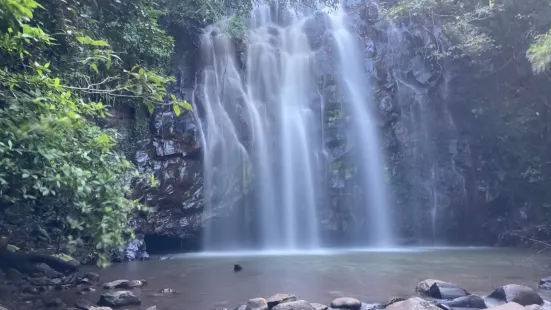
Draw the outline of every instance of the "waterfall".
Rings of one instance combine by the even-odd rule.
[[[244,40],[232,38],[225,30],[228,21],[208,27],[201,38],[202,71],[194,94],[194,106],[203,113],[197,112],[204,154],[204,250],[209,251],[230,251],[254,249],[283,251],[316,250],[323,246],[319,224],[319,207],[324,204],[324,169],[328,164],[324,156],[323,115],[324,102],[319,89],[315,58],[317,50],[310,46],[305,24],[311,17],[261,4],[252,12]],[[358,244],[384,246],[392,243],[388,213],[387,191],[383,176],[384,163],[375,124],[370,112],[371,96],[367,79],[360,65],[362,61],[354,36],[345,28],[343,11],[330,16],[331,31],[337,48],[338,75],[345,99],[345,108],[351,117],[350,134],[356,146],[352,159],[360,169],[359,184],[363,194],[359,207],[369,220]]]
[[[356,147],[353,158],[359,169],[360,183],[363,196],[360,202],[366,210],[365,214],[369,220],[367,224],[367,229],[363,232],[368,235],[361,237],[369,239],[371,245],[385,247],[392,245],[392,234],[389,216],[388,190],[384,180],[384,163],[377,130],[377,126],[370,110],[373,105],[371,90],[363,65],[363,60],[357,40],[346,27],[346,14],[342,8],[331,14],[331,27],[334,40],[338,53],[338,74],[344,95],[345,110],[350,114],[350,136]],[[359,240],[359,244],[365,243]]]

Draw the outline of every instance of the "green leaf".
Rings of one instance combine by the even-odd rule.
[[[193,111],[193,108],[191,104],[185,100],[184,99],[181,103],[184,109],[185,109],[191,112]]]
[[[177,117],[178,116],[181,114],[180,105],[179,107],[178,103],[173,103],[173,110]]]
[[[149,113],[152,114],[154,111],[155,107],[153,103],[149,101],[146,101],[145,103]]]
[[[56,87],[56,88],[60,86],[60,79],[58,78],[57,77],[54,81],[54,87]]]
[[[91,63],[90,66],[96,73],[99,73],[99,71],[96,63]]]
[[[110,142],[110,138],[106,133],[102,134],[98,137],[97,142],[101,144],[109,143]]]

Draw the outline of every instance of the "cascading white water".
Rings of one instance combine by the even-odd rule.
[[[371,114],[372,100],[371,88],[364,69],[362,65],[363,61],[357,41],[347,28],[346,21],[346,15],[342,7],[331,15],[331,24],[333,37],[338,53],[339,80],[344,94],[345,108],[350,115],[351,122],[349,127],[352,140],[355,141],[355,161],[359,169],[364,198],[362,202],[369,220],[365,238],[372,245],[382,247],[392,246],[392,233],[389,216],[388,190],[384,180],[384,161],[374,118]]]
[[[251,178],[255,191],[253,205],[257,226],[256,244],[265,249],[280,249],[285,250],[314,249],[320,246],[317,226],[316,199],[320,187],[319,164],[317,153],[321,146],[319,119],[311,111],[310,104],[319,98],[312,69],[312,54],[303,31],[303,20],[290,14],[283,27],[268,6],[261,6],[254,11],[250,21],[244,63],[240,64],[232,41],[219,26],[210,27],[203,36],[202,54],[207,57],[201,83],[198,88],[198,95],[205,110],[205,117],[200,127],[206,132],[204,137],[205,167],[205,191],[207,215],[224,203],[224,194],[233,193],[230,197],[238,197],[245,194],[231,184],[233,178]],[[206,230],[205,245],[207,250],[228,249],[230,244],[238,244],[250,236],[245,236],[233,227],[243,224],[226,220]],[[250,167],[251,176],[241,175],[236,166]],[[227,241],[219,242],[220,238]]]
[[[260,6],[253,11],[249,24],[245,42],[232,39],[224,31],[224,23],[207,28],[202,38],[203,71],[194,96],[197,100],[196,107],[202,107],[204,116],[197,116],[202,134],[204,153],[205,238],[204,247],[206,251],[245,250],[252,247],[267,250],[313,250],[321,247],[317,209],[323,202],[322,173],[324,145],[322,130],[323,117],[319,113],[324,102],[319,93],[314,60],[316,51],[311,48],[305,30],[306,18],[286,11],[279,15],[277,10],[266,6]],[[338,50],[339,68],[335,75],[340,78],[347,105],[352,121],[349,128],[357,146],[354,159],[361,171],[360,185],[364,194],[361,207],[365,210],[370,221],[362,244],[386,246],[392,243],[388,214],[387,191],[383,179],[383,161],[374,122],[369,111],[371,96],[364,72],[359,65],[362,61],[354,38],[344,25],[345,14],[341,11],[331,17],[332,33]],[[226,217],[231,206],[244,210],[238,216]]]

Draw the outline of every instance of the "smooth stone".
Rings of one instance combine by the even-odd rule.
[[[544,308],[540,305],[527,305],[529,306],[525,306],[525,310],[543,310]]]
[[[509,302],[514,302],[520,304],[521,306],[534,305],[543,305],[544,301],[534,290],[529,287],[521,285],[513,284],[508,284],[496,289],[493,293],[488,296],[490,298],[494,298],[502,301]]]
[[[483,298],[479,296],[475,295],[467,295],[469,296],[465,296],[453,299],[454,300],[444,302],[441,304],[444,304],[450,307],[455,308],[470,308],[483,309],[487,308],[487,307]]]
[[[386,307],[386,310],[442,310],[435,304],[430,302],[422,299],[418,297],[414,297],[408,299],[404,301],[400,301],[392,304]]]
[[[79,299],[75,304],[75,307],[79,309],[85,310],[89,310],[91,308],[96,306],[96,305],[89,301],[83,299]]]
[[[87,272],[83,277],[84,278],[86,278],[93,282],[97,282],[101,279],[100,278],[99,274],[91,272]]]
[[[470,295],[470,293],[464,289],[455,284],[449,283],[442,283],[436,282],[429,288],[429,296],[438,299],[453,299],[465,296]]]
[[[157,310],[157,308],[155,304],[154,306],[152,306],[146,309],[147,310]]]
[[[540,283],[540,285],[548,282],[551,282],[551,276],[548,276],[550,277],[547,277],[540,279],[539,285]]]
[[[327,306],[322,304],[316,303],[311,303],[311,304],[314,308],[316,310],[327,310],[330,308]]]
[[[135,288],[142,287],[147,285],[147,281],[143,280],[132,280],[128,282],[128,286],[127,287],[131,288]]]
[[[333,308],[344,309],[356,310],[361,308],[361,302],[358,300],[353,298],[345,297],[335,298],[331,303],[331,307]]]
[[[248,305],[242,305],[238,307],[233,310],[246,310],[247,306]]]
[[[1,305],[0,306],[0,310],[9,310],[7,308]]]
[[[429,291],[431,286],[436,283],[447,283],[442,281],[433,279],[427,279],[418,283],[415,289],[415,291],[423,295],[429,295]]]
[[[270,309],[277,305],[281,303],[291,302],[297,300],[297,297],[295,295],[282,293],[279,293],[272,296],[267,299],[267,303],[269,308]]]
[[[17,252],[21,249],[20,248],[14,245],[8,244],[6,248],[8,251],[13,252]]]
[[[164,288],[162,289],[161,289],[157,292],[160,294],[166,295],[168,294],[172,294],[175,292],[170,288]]]
[[[525,310],[525,308],[519,304],[515,302],[511,302],[495,307],[490,308],[488,309],[499,310]]]
[[[140,305],[141,303],[140,299],[133,294],[132,292],[128,291],[118,291],[116,292],[110,292],[102,294],[98,303],[98,305],[103,306],[116,307],[120,307],[136,305]]]
[[[130,282],[131,281],[125,280],[117,280],[109,282],[103,284],[103,287],[106,289],[123,288],[127,288]]]
[[[264,310],[268,309],[268,305],[266,299],[262,298],[252,298],[254,299],[250,299],[247,304],[246,310]]]
[[[290,302],[281,303],[275,306],[272,310],[315,310],[315,309],[311,304],[304,300],[300,300],[296,301],[292,301]]]
[[[539,288],[545,290],[551,290],[551,282],[544,282],[546,283],[542,283],[538,285]]]

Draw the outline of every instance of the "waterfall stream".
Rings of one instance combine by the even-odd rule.
[[[324,168],[328,165],[323,137],[324,98],[320,95],[316,56],[318,50],[311,47],[305,25],[312,16],[260,5],[252,12],[244,40],[232,38],[225,30],[227,22],[207,27],[201,39],[202,72],[194,96],[195,105],[202,107],[204,114],[199,120],[204,156],[204,194],[205,198],[204,225],[204,251],[229,251],[253,249],[285,251],[314,250],[322,248],[324,244],[320,233],[319,208],[325,201]],[[361,190],[360,200],[354,202],[358,217],[365,221],[355,245],[388,246],[393,243],[389,220],[389,205],[383,172],[384,162],[372,109],[371,89],[364,71],[357,38],[346,26],[346,14],[341,10],[324,15],[334,51],[334,73],[343,97],[343,109],[349,118],[346,132],[354,146],[348,159],[358,167],[357,183]]]

